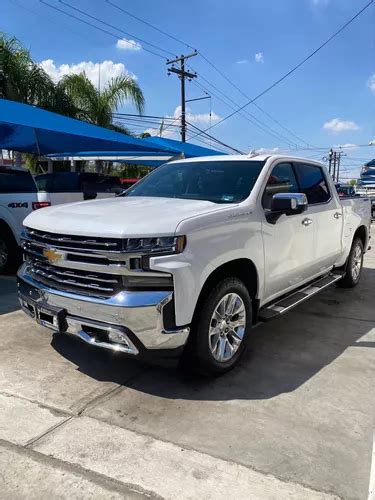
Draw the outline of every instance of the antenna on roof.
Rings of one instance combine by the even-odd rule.
[[[248,157],[255,157],[259,155],[259,153],[254,149],[252,150],[250,150],[249,154],[248,152]]]

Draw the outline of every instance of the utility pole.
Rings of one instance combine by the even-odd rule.
[[[334,183],[336,180],[336,170],[337,158],[337,154],[335,150],[333,153],[333,168],[332,177]]]
[[[333,152],[332,147],[329,152],[328,158],[329,160],[329,174],[331,175],[332,170],[332,166]]]
[[[182,55],[172,60],[168,60],[166,64],[169,65],[177,63],[180,63],[180,67],[173,66],[168,68],[168,76],[172,73],[177,74],[180,79],[181,83],[181,138],[182,142],[186,142],[186,113],[185,86],[185,81],[186,77],[190,82],[194,78],[196,78],[198,74],[185,71],[185,60],[197,55],[197,51],[188,55]]]

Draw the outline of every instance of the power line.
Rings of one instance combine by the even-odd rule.
[[[66,15],[67,16],[87,25],[96,29],[116,39],[117,40],[119,40],[119,36],[114,34],[110,32],[105,29],[95,25],[83,19],[63,10],[55,6],[48,3],[44,0],[39,0],[42,4],[47,6],[57,11]],[[144,50],[158,57],[163,59],[167,59],[166,57],[159,54],[151,50],[144,47],[143,48]],[[119,31],[117,28],[115,30]]]
[[[289,146],[293,146],[298,147],[298,145],[292,142],[287,138],[276,131],[272,129],[252,114],[246,110],[240,112],[241,116],[248,121],[266,133],[267,133],[278,140],[280,140]],[[237,108],[238,104],[234,100],[225,94],[213,85],[208,82],[206,78],[199,74],[198,76],[205,81],[210,85],[219,93],[224,97],[224,99],[214,94],[211,90],[206,88],[201,84],[197,82],[194,82],[196,85],[212,93],[216,98],[222,102],[232,110],[236,109],[233,105],[229,104],[224,100],[232,102]]]
[[[222,119],[211,126],[210,129],[222,123],[230,118],[254,102],[267,93],[288,77],[304,64],[323,48],[338,35],[357,18],[368,8],[373,4],[374,0],[370,0],[367,4],[334,33],[326,40],[312,52],[308,54],[305,58],[293,67],[278,79],[257,95],[239,108]],[[208,127],[205,131],[209,130]]]
[[[120,32],[137,40],[142,43],[150,46],[167,54],[174,56],[173,53],[147,41],[112,25],[78,8],[71,5],[63,0],[59,0],[60,3],[69,8],[92,19]],[[136,47],[137,47],[137,43],[131,40],[127,40],[128,43]]]
[[[189,48],[189,49],[196,50],[196,49],[188,44],[168,33],[155,26],[148,22],[143,19],[140,18],[119,6],[109,0],[106,0],[106,2],[120,11],[131,17],[148,26],[162,34],[177,42],[182,44]]]
[[[213,63],[203,54],[200,52],[200,56],[219,74],[233,87],[244,97],[249,100],[249,96],[238,86],[224,73]],[[269,113],[260,106],[254,102],[252,103],[255,107],[264,114],[281,128],[287,132],[298,140],[309,146],[310,144],[283,125]]]
[[[108,4],[114,7],[123,13],[133,18],[147,26],[157,31],[167,37],[191,49],[196,50],[196,49],[186,42],[180,39],[161,29],[149,22],[137,16],[126,10],[109,0],[105,0]],[[239,92],[247,99],[249,98],[239,87],[200,51],[199,50],[199,55],[219,74]],[[254,103],[254,106],[288,133],[307,145],[309,145],[306,141],[298,136],[293,132],[289,129],[283,125],[270,114],[261,107]],[[199,75],[202,79],[215,88],[216,87],[201,75]],[[254,120],[258,119],[252,115]],[[238,105],[236,102],[235,104],[237,107]]]

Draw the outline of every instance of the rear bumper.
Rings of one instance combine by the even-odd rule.
[[[121,292],[112,297],[103,299],[69,293],[52,289],[32,279],[27,273],[27,264],[23,264],[18,273],[18,293],[21,306],[24,311],[35,320],[42,325],[74,336],[85,342],[95,346],[116,351],[120,351],[133,356],[147,355],[148,357],[161,354],[161,352],[179,353],[185,344],[189,334],[189,327],[168,329],[164,327],[164,309],[173,299],[173,292],[162,291]],[[53,317],[48,314],[49,310],[63,314],[62,321],[54,322]]]

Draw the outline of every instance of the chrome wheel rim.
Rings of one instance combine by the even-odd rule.
[[[209,330],[209,344],[210,350],[214,358],[219,362],[226,362],[233,358],[233,357],[238,350],[243,340],[246,326],[246,312],[244,302],[238,294],[234,293],[228,293],[217,304],[211,318]]]
[[[0,268],[4,267],[8,259],[8,250],[7,246],[3,240],[1,238],[0,240]]]
[[[353,253],[352,266],[352,275],[354,280],[357,281],[359,278],[361,270],[363,254],[360,245],[357,245]]]

